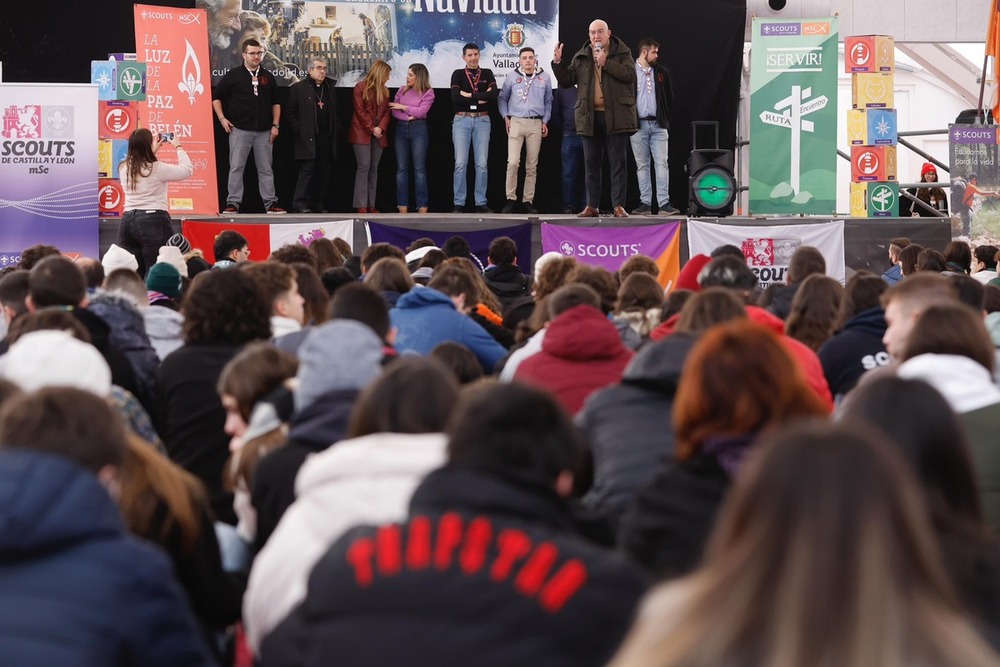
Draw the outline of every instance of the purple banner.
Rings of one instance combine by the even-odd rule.
[[[952,143],[965,144],[988,144],[995,145],[998,143],[997,136],[997,129],[994,127],[972,126],[953,126],[951,129],[951,137]]]
[[[41,243],[53,245],[72,258],[82,255],[98,258],[98,91],[96,86],[75,84],[10,84],[0,84],[0,214],[0,266],[9,265],[25,247]]]
[[[566,256],[575,257],[578,261],[602,267],[612,272],[617,271],[625,260],[637,254],[649,256],[661,266],[661,279],[668,280],[675,278],[672,273],[679,268],[679,221],[660,225],[608,228],[563,226],[545,223],[541,225],[542,252],[557,251]]]
[[[414,241],[420,238],[431,238],[439,248],[451,237],[460,236],[468,242],[472,253],[484,268],[488,265],[488,248],[493,239],[502,236],[510,237],[518,247],[517,261],[523,272],[530,273],[532,265],[531,250],[531,225],[527,223],[513,226],[485,230],[480,228],[454,229],[447,231],[431,231],[386,225],[381,223],[367,222],[369,243],[386,242],[404,250]]]

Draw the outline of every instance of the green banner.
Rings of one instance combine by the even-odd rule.
[[[754,18],[753,23],[751,62],[749,203],[750,214],[809,214],[830,215],[836,212],[838,53],[838,23],[836,18],[781,20]]]

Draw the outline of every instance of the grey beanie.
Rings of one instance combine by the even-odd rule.
[[[188,239],[181,234],[174,234],[167,240],[167,245],[178,247],[182,255],[190,252],[192,248]]]
[[[361,390],[376,378],[381,371],[384,344],[371,328],[364,324],[353,320],[333,320],[312,329],[299,349],[298,389],[295,394],[295,411],[298,412],[309,406],[324,394],[337,390]]]

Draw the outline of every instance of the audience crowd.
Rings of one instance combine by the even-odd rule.
[[[842,286],[816,248],[800,247],[791,260],[787,284],[763,290],[737,247],[691,258],[666,294],[655,261],[631,256],[615,274],[552,252],[521,268],[511,238],[494,238],[484,267],[459,237],[438,248],[425,238],[404,249],[376,242],[358,256],[341,240],[286,246],[252,262],[247,239],[229,230],[216,240],[214,266],[179,233],[165,244],[143,278],[114,246],[103,259],[70,259],[49,245],[24,249],[19,265],[0,270],[0,300],[5,328],[0,356],[0,665],[319,666],[323,665],[650,666],[1000,667],[1000,291],[996,247],[953,243],[940,252],[897,238],[888,243],[889,272],[854,271]]]

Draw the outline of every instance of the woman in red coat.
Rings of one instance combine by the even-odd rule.
[[[372,66],[365,78],[354,87],[353,100],[354,109],[349,136],[357,163],[354,193],[354,206],[358,213],[377,213],[375,206],[378,166],[383,149],[388,146],[387,132],[390,118],[388,105],[389,101],[389,92],[386,86],[391,70],[390,66],[383,61],[377,60]]]

